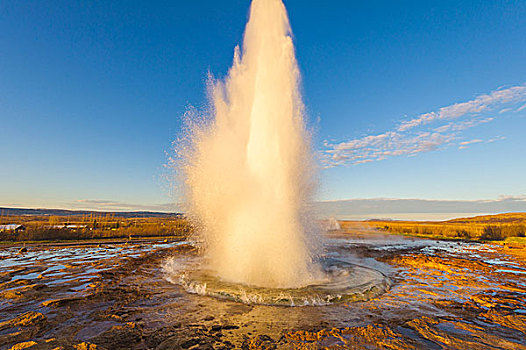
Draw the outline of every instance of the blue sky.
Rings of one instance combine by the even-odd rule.
[[[310,126],[315,130],[315,146],[324,160],[318,200],[378,198],[445,200],[514,200],[526,203],[526,137],[526,1],[329,1],[320,5],[320,1],[285,0],[292,25]],[[105,209],[174,210],[164,166],[172,142],[180,131],[182,115],[190,105],[200,107],[206,105],[205,90],[207,71],[218,77],[225,76],[232,60],[234,47],[240,43],[249,8],[248,0],[152,2],[136,1],[6,1],[0,4],[0,206]]]

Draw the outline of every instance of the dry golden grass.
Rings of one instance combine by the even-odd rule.
[[[377,220],[363,221],[359,222],[355,221],[341,221],[341,227],[345,230],[359,231],[370,230],[381,231],[391,233],[439,238],[462,239],[491,240],[503,240],[510,237],[524,237],[526,233],[526,213],[507,213],[505,214],[489,215],[470,218],[463,218],[439,222],[399,221]]]
[[[26,215],[16,216],[12,215],[2,217],[2,224],[14,223],[23,225],[26,229],[17,233],[10,231],[0,232],[0,241],[46,241],[100,239],[115,238],[171,236],[186,236],[192,230],[186,219],[178,217],[123,218],[114,214],[98,215],[70,216],[46,216]]]

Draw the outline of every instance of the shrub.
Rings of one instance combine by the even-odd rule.
[[[456,232],[456,237],[464,239],[468,239],[471,238],[469,233],[464,229],[457,229]]]
[[[481,239],[486,240],[501,240],[503,239],[502,232],[502,228],[499,226],[490,225],[486,225],[483,230],[483,232],[481,236]]]
[[[508,225],[504,227],[503,226],[502,235],[505,237],[524,237],[525,235],[526,227],[522,224],[511,224],[513,225]]]

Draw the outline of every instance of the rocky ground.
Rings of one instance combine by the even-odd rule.
[[[370,301],[317,307],[282,307],[241,304],[187,293],[178,286],[166,281],[161,268],[164,260],[172,256],[184,257],[195,253],[191,245],[153,243],[145,244],[46,248],[32,247],[20,254],[14,247],[4,248],[0,255],[0,349],[226,349],[235,348],[258,349],[378,349],[526,349],[526,255],[523,247],[510,248],[472,243],[441,242],[395,237],[352,235],[346,234],[331,238],[327,250],[330,255],[371,266],[387,274],[394,281],[390,291]]]

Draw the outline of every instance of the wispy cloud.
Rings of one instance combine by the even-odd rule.
[[[492,138],[486,141],[488,143],[490,143],[506,139],[506,137],[502,136],[499,136]]]
[[[526,195],[500,195],[497,201],[515,201],[526,202]]]
[[[472,144],[479,143],[483,142],[483,140],[479,139],[475,139],[473,140],[460,142],[459,145],[459,149],[463,149],[467,148],[467,146]]]
[[[453,132],[461,131],[486,123],[493,121],[495,119],[492,117],[485,118],[481,118],[462,121],[451,122],[447,124],[441,126],[434,129],[435,132],[444,132],[448,131]]]
[[[402,122],[398,129],[400,131],[405,131],[420,125],[427,124],[439,120],[450,119],[454,119],[471,114],[477,114],[487,110],[500,107],[507,103],[523,101],[526,99],[526,85],[523,85],[497,90],[490,93],[481,95],[470,101],[455,104],[445,107],[440,108],[437,112],[426,113],[408,121]]]
[[[482,112],[495,111],[499,110],[501,114],[513,110],[513,105],[526,101],[526,84],[498,90],[481,95],[472,100],[440,108],[438,111],[426,113],[402,123],[393,130],[375,135],[370,135],[348,141],[336,143],[324,142],[325,149],[322,153],[322,159],[326,167],[331,167],[341,165],[355,165],[384,159],[394,156],[413,156],[419,153],[433,151],[451,145],[456,145],[462,131],[494,120],[494,117],[481,117]],[[458,143],[460,149],[466,148],[468,144],[477,143],[472,140]],[[518,109],[524,109],[526,104]],[[428,123],[434,125],[428,127]],[[478,143],[484,140],[477,140]]]
[[[413,156],[419,153],[424,152],[432,151],[453,140],[452,136],[435,132],[423,132],[409,137],[400,133],[391,131],[383,134],[368,136],[363,138],[341,143],[334,145],[325,144],[330,148],[325,153],[330,156],[331,165],[339,165],[347,163],[359,164],[386,159],[387,157],[404,155]]]
[[[150,211],[171,212],[176,211],[174,203],[154,204],[141,204],[125,203],[116,201],[104,200],[100,200],[80,199],[70,204],[71,207],[79,209],[93,210],[112,211]]]
[[[525,109],[526,109],[526,104],[525,104],[521,106],[515,111],[517,112],[521,111]]]

